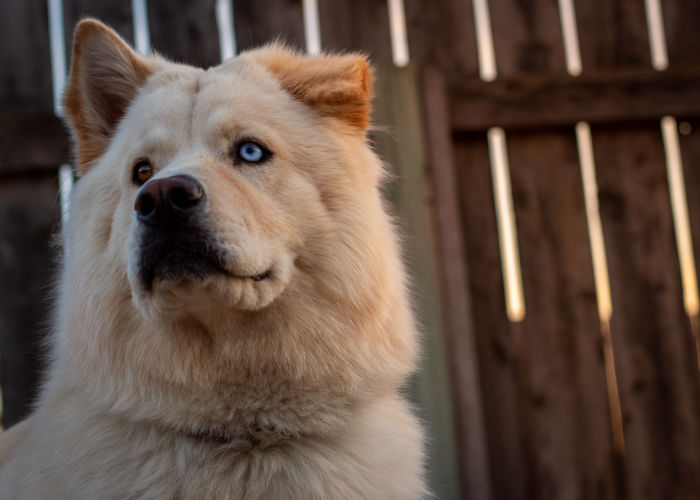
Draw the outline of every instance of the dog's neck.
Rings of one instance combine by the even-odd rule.
[[[258,428],[242,431],[232,431],[220,429],[213,429],[193,431],[183,430],[178,431],[190,438],[198,441],[214,445],[219,445],[241,449],[265,448],[271,446],[294,439],[298,439],[302,434],[293,434],[275,429],[270,428],[264,429],[257,427]]]

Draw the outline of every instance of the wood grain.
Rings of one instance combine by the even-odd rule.
[[[302,5],[301,0],[267,0],[263,2],[253,0],[233,1],[235,31],[238,50],[243,51],[276,40],[282,41],[292,47],[304,50],[305,44]]]
[[[455,128],[461,131],[477,131],[499,126],[509,129],[536,129],[545,127],[572,126],[579,121],[586,121],[592,124],[603,123],[616,123],[621,124],[658,119],[666,115],[683,116],[700,116],[700,66],[679,68],[661,72],[646,68],[611,71],[607,70],[586,71],[579,77],[544,75],[525,75],[486,83],[475,79],[458,81],[452,84],[450,89],[452,98],[451,119]]]
[[[684,312],[678,260],[676,252],[662,144],[658,124],[636,129],[616,130],[594,129],[594,146],[598,175],[600,205],[610,272],[613,309],[611,325],[618,373],[626,444],[626,467],[630,499],[697,498],[700,494],[700,407],[700,379],[691,332]]]
[[[521,408],[528,426],[524,433],[534,498],[601,499],[621,499],[617,483],[602,351],[600,321],[598,316],[582,185],[576,143],[571,129],[529,133],[510,133],[507,140],[527,313],[521,325],[518,355],[520,359]]]
[[[57,216],[57,179],[52,175],[13,180],[3,179],[0,183],[0,276],[2,280],[0,292],[0,376],[3,382],[3,408],[2,421],[3,427],[8,427],[26,416],[37,393],[40,375],[44,368],[41,344],[49,328],[51,296],[50,285],[55,277],[54,255],[50,243]]]
[[[472,315],[472,301],[467,283],[469,279],[465,258],[464,240],[461,229],[457,186],[448,117],[448,104],[444,82],[437,70],[427,70],[424,76],[424,100],[430,169],[435,195],[435,216],[438,233],[438,247],[442,276],[444,314],[454,396],[455,414],[458,420],[457,435],[461,460],[460,467],[463,494],[468,498],[491,499],[491,489],[489,467],[489,453],[483,433],[485,429],[479,373],[477,368],[476,333]]]
[[[220,64],[220,54],[218,36],[218,30],[215,14],[215,0],[148,0],[147,4],[152,48],[157,52],[176,62],[189,64],[199,67],[206,68]]]
[[[360,2],[349,0],[319,0],[319,14],[321,33],[321,45],[324,50],[337,51],[360,51],[368,54],[375,63],[391,63],[392,57],[387,0],[364,0]]]

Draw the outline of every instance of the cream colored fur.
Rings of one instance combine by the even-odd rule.
[[[422,430],[399,391],[416,365],[416,338],[395,232],[380,195],[383,168],[365,140],[371,96],[371,71],[362,56],[322,56],[311,60],[276,45],[249,52],[207,71],[135,54],[113,31],[96,21],[86,20],[77,28],[72,71],[65,104],[74,137],[79,173],[65,239],[65,261],[59,287],[52,361],[37,407],[27,421],[3,434],[0,444],[0,497],[4,499],[79,498],[412,499],[425,497]],[[134,162],[143,157],[151,158],[158,178],[184,173],[196,177],[206,189],[208,224],[233,257],[225,263],[229,274],[157,283],[150,292],[140,287],[134,271],[135,233],[134,201],[139,188],[131,183]],[[264,165],[242,165],[231,159],[230,146],[239,138],[255,138],[274,153]],[[246,277],[271,268],[271,277],[258,283]]]

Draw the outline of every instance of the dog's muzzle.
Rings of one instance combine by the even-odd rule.
[[[206,193],[200,182],[188,175],[177,175],[148,181],[137,194],[134,206],[138,223],[138,249],[137,266],[139,279],[146,290],[150,290],[155,280],[175,280],[185,277],[202,279],[209,274],[225,272],[223,268],[223,254],[205,222]]]

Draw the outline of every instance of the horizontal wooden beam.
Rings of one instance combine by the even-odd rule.
[[[56,171],[61,164],[70,161],[69,136],[66,128],[60,119],[50,112],[25,111],[21,112],[15,112],[3,111],[0,116],[0,175],[19,174],[27,172]]]
[[[700,67],[660,72],[652,70],[628,70],[611,73],[595,73],[578,77],[545,75],[498,80],[489,82],[473,79],[452,82],[450,89],[452,128],[458,132],[484,131],[493,126],[498,126],[508,129],[529,129],[572,125],[579,121],[586,121],[590,123],[624,123],[658,119],[663,116],[689,117],[700,116]]]

